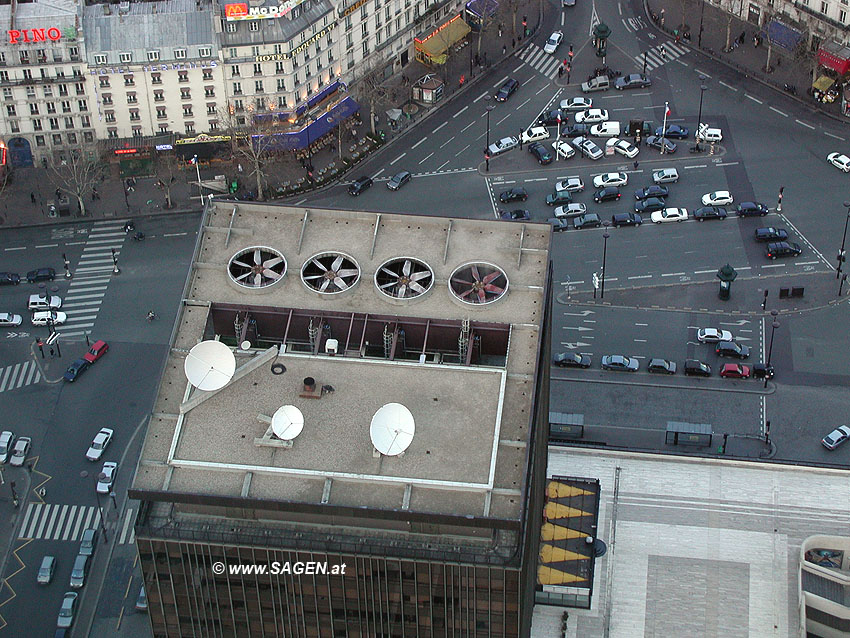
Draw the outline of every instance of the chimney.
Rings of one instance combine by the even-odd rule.
[[[316,384],[316,380],[312,377],[306,377],[303,381],[304,391],[310,393],[315,392]]]

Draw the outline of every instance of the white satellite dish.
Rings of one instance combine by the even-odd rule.
[[[250,340],[245,340],[241,342],[240,347],[243,350],[249,350],[252,346],[252,344]]]
[[[210,391],[218,390],[226,385],[232,379],[236,366],[235,356],[228,346],[219,341],[209,340],[195,345],[190,351],[184,363],[184,370],[187,378],[192,385],[201,390]]]
[[[302,413],[296,406],[290,405],[284,405],[279,408],[272,417],[271,427],[273,432],[276,437],[282,440],[290,440],[294,439],[302,432],[304,424],[304,418]]]
[[[373,416],[370,427],[370,437],[375,448],[382,454],[388,456],[395,456],[401,454],[409,447],[414,437],[415,427],[413,416],[406,407],[398,403],[390,403],[381,407]]]

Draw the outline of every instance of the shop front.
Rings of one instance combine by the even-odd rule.
[[[455,44],[467,36],[471,29],[469,25],[458,14],[426,35],[420,36],[414,39],[415,56],[418,61],[428,66],[432,67],[445,64],[448,57],[448,51]]]

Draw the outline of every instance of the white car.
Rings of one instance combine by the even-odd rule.
[[[22,325],[22,319],[21,315],[19,315],[8,313],[0,313],[0,326],[13,327]]]
[[[544,47],[544,53],[550,54],[554,54],[557,49],[560,45],[563,39],[563,33],[560,31],[555,31],[550,37],[547,41]]]
[[[573,139],[573,145],[585,156],[593,160],[598,160],[602,158],[603,154],[602,150],[591,140],[583,137],[577,137]]]
[[[850,158],[843,154],[832,152],[827,157],[827,161],[837,168],[845,172],[850,172]]]
[[[575,97],[563,100],[559,104],[561,110],[567,110],[576,111],[590,109],[592,106],[592,99],[583,97]]]
[[[580,216],[587,212],[586,204],[581,203],[573,203],[557,207],[553,210],[555,218],[570,218]]]
[[[59,325],[64,324],[67,319],[66,313],[57,311],[43,311],[39,312],[33,313],[31,321],[34,326],[47,326],[52,322],[53,325]]]
[[[594,188],[600,188],[608,186],[623,186],[627,185],[628,179],[628,175],[625,173],[607,173],[598,175],[593,178],[593,184]]]
[[[6,463],[8,459],[12,449],[15,438],[13,433],[10,431],[3,431],[0,435],[0,464]]]
[[[686,220],[688,217],[688,213],[686,209],[682,208],[665,208],[665,209],[651,213],[651,221],[654,223],[679,222]]]
[[[553,142],[552,147],[556,151],[558,158],[568,159],[575,155],[575,149],[566,142],[561,140],[556,140],[558,141]]]
[[[113,437],[113,430],[108,428],[102,428],[94,438],[92,443],[85,455],[88,460],[93,461],[97,461],[101,456]]]
[[[580,177],[571,177],[555,183],[555,191],[558,192],[564,191],[571,192],[579,192],[584,190],[584,185]]]
[[[705,194],[702,198],[702,202],[703,206],[720,206],[733,203],[733,197],[729,191],[716,191],[714,192]]]
[[[576,123],[585,123],[590,124],[608,121],[609,117],[608,111],[606,109],[592,108],[576,113],[575,118]]]
[[[100,494],[109,494],[113,485],[117,471],[117,463],[113,462],[105,462],[103,466],[102,471],[97,478],[96,491]]]
[[[606,142],[606,147],[612,147],[618,153],[630,159],[636,157],[639,152],[638,148],[628,141],[624,139],[612,138]]]
[[[9,462],[11,466],[21,467],[25,463],[31,444],[31,437],[19,437],[13,446],[11,457]]]
[[[697,336],[698,341],[702,343],[715,343],[723,341],[734,341],[734,337],[730,331],[713,328],[703,328],[698,329]]]
[[[654,184],[672,183],[677,182],[679,178],[678,171],[674,168],[666,168],[653,171],[652,176]]]
[[[522,137],[523,143],[527,143],[549,139],[550,135],[549,130],[545,127],[540,126],[538,127],[533,127],[523,132]]]
[[[494,156],[515,148],[519,145],[519,138],[511,136],[509,137],[503,138],[491,144],[488,148],[490,156]]]

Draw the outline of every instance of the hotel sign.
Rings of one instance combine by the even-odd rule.
[[[247,3],[231,3],[225,5],[225,16],[227,21],[266,19],[280,18],[286,15],[295,7],[302,3],[304,0],[287,0],[279,5],[273,6],[252,7]]]
[[[294,48],[288,53],[282,53],[258,55],[254,58],[255,62],[262,62],[286,60],[296,56],[312,44],[326,36],[335,28],[336,24],[332,23]]]
[[[365,4],[367,0],[355,0],[357,1],[343,9],[340,9],[339,13],[339,17],[346,17]]]

